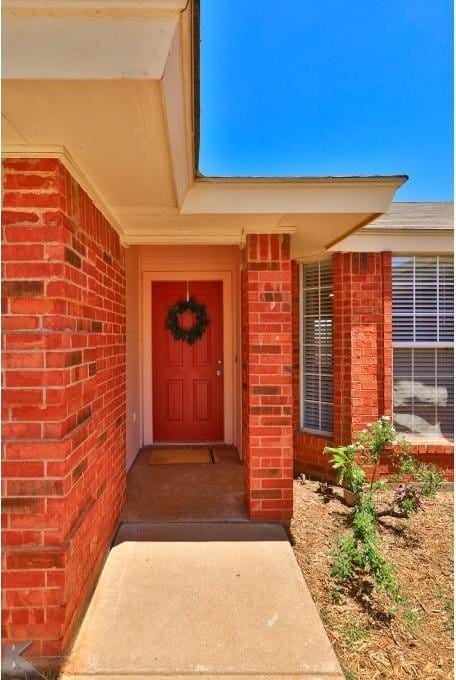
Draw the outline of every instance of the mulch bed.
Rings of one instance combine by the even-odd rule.
[[[347,530],[350,509],[343,504],[338,487],[327,497],[317,493],[318,483],[307,481],[302,485],[294,481],[294,517],[290,530],[290,536],[295,554],[327,632],[348,680],[418,678],[422,680],[453,678],[453,493],[449,490],[443,490],[435,497],[424,500],[424,511],[411,516],[408,520],[386,517],[381,519],[382,554],[395,565],[397,577],[402,593],[407,597],[407,607],[395,607],[383,593],[376,591],[369,592],[369,580],[361,590],[338,592],[330,575],[331,559],[329,553],[339,534]]]

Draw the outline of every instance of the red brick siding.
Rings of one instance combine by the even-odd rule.
[[[333,477],[327,458],[321,453],[326,445],[351,442],[365,426],[382,415],[392,415],[392,383],[393,361],[392,336],[392,295],[391,252],[377,253],[336,253],[333,257],[334,305],[334,437],[330,440],[324,437],[303,432],[300,427],[299,354],[299,265],[293,262],[293,393],[294,415],[293,419],[295,468],[315,477],[329,479]],[[436,463],[445,469],[448,478],[452,478],[453,460],[453,447],[447,443],[431,442],[414,444],[413,451],[424,461]],[[379,474],[389,474],[392,470],[391,461],[383,461],[379,469]]]
[[[292,406],[291,267],[289,247],[289,236],[269,235],[248,235],[243,257],[242,286],[242,386],[243,451],[245,474],[245,489],[247,504],[252,519],[289,520],[292,514]]]
[[[334,405],[334,437],[336,441],[349,441],[370,422],[376,419],[385,412],[384,353],[385,337],[384,333],[385,303],[391,311],[391,285],[388,290],[389,300],[384,297],[387,293],[383,285],[383,266],[385,259],[392,257],[387,253],[336,253],[333,258],[334,292],[334,360],[335,382]]]
[[[69,638],[117,524],[125,487],[125,287],[124,254],[117,234],[61,164],[52,159],[20,160],[4,162],[3,241],[3,407],[4,549],[3,636],[7,641],[34,640],[30,655],[52,657],[60,654]]]

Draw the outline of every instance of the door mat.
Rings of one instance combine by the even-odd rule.
[[[149,464],[212,464],[220,462],[217,452],[210,448],[199,448],[195,449],[177,448],[170,448],[168,449],[155,449],[152,451],[148,461]]]

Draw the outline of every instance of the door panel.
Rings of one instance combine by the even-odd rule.
[[[222,441],[224,436],[223,417],[223,299],[222,281],[189,282],[189,295],[206,305],[209,323],[202,338],[193,345],[174,339],[165,326],[168,308],[187,296],[187,282],[152,282],[152,293],[153,434],[155,441],[181,442]],[[191,313],[180,320],[184,328],[190,327],[193,322]]]

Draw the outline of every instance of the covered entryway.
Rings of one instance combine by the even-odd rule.
[[[126,251],[127,287],[127,475],[126,502],[119,521],[124,524],[148,524],[160,521],[246,521],[249,517],[245,494],[245,462],[242,449],[241,320],[241,251],[237,246],[215,245],[175,245],[171,246],[132,246]],[[167,325],[169,310],[188,297],[205,306],[208,324],[201,338],[192,344],[175,338]],[[150,455],[159,449],[184,451],[179,464],[149,464]],[[191,463],[191,450],[198,449],[210,448],[214,452],[216,464]],[[193,323],[192,315],[184,312],[178,321],[186,329]],[[184,459],[188,450],[189,460]]]
[[[223,422],[223,293],[221,281],[180,281],[176,282],[154,281],[152,285],[152,337],[153,423],[154,441],[159,442],[223,442],[224,435]],[[202,330],[202,336],[194,341],[176,338],[167,325],[170,310],[174,310],[180,301],[194,301],[206,316],[207,325]],[[197,326],[196,314],[186,310],[175,319],[177,330],[189,331]]]

